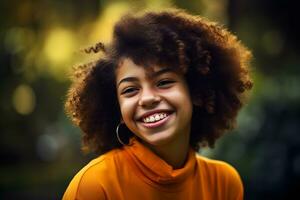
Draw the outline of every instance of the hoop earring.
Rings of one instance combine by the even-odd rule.
[[[124,124],[120,122],[117,126],[116,129],[116,135],[119,142],[120,143],[125,146],[127,146],[127,144],[126,144],[120,139],[119,134],[119,128],[121,124]]]

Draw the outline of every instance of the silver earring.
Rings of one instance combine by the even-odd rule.
[[[128,144],[126,144],[120,139],[119,134],[119,128],[121,124],[124,124],[120,122],[117,126],[116,131],[116,135],[118,140],[122,145],[126,146]]]

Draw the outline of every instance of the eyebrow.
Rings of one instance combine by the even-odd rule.
[[[152,73],[148,76],[151,78],[157,77],[161,75],[162,74],[170,72],[174,72],[174,69],[172,69],[168,67],[166,68],[164,68],[158,71]],[[127,77],[123,79],[118,83],[118,88],[120,84],[124,82],[131,82],[138,81],[138,78],[134,77]]]

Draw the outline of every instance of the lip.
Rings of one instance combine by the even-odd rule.
[[[145,118],[156,113],[163,113],[163,112],[168,114],[169,116],[173,111],[165,109],[156,109],[158,110],[153,110],[145,113],[137,118],[137,120],[138,120],[143,122],[143,118]],[[162,119],[161,121],[163,121]]]
[[[144,127],[149,128],[156,128],[163,125],[171,118],[174,113],[168,113],[168,116],[165,118],[159,121],[151,123],[140,122]]]

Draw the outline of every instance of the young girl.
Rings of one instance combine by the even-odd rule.
[[[225,162],[208,159],[195,153],[204,145],[213,146],[215,142],[224,132],[233,129],[238,111],[242,107],[246,91],[252,86],[248,70],[248,64],[251,54],[234,36],[217,24],[197,16],[193,16],[181,10],[168,10],[160,12],[147,12],[142,15],[126,15],[114,26],[113,41],[109,45],[98,44],[95,49],[86,50],[103,50],[104,54],[94,65],[86,65],[75,70],[74,80],[68,94],[66,109],[72,120],[83,130],[83,143],[87,149],[98,152],[100,156],[89,163],[74,177],[63,196],[64,200],[122,199],[131,200],[175,199],[236,200],[243,199],[243,186],[239,175],[235,169]]]

